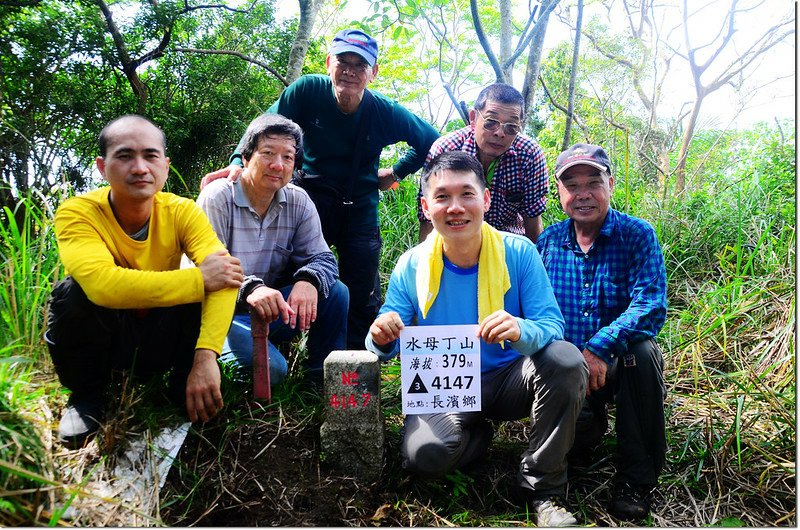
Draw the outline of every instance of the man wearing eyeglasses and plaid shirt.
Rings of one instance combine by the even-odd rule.
[[[498,83],[484,88],[479,95],[470,114],[470,125],[440,138],[434,142],[428,154],[425,165],[442,152],[460,150],[475,156],[483,166],[491,198],[491,206],[484,219],[497,229],[527,236],[534,244],[543,229],[541,215],[545,211],[546,196],[548,189],[548,177],[544,153],[536,141],[522,133],[524,101],[523,96],[510,85]],[[431,223],[424,217],[418,199],[419,241],[425,239],[432,229]]]

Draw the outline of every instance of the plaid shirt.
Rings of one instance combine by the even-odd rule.
[[[573,224],[570,219],[548,227],[539,237],[537,244],[566,323],[565,339],[581,349],[588,349],[610,364],[632,344],[657,335],[666,320],[666,275],[663,255],[654,230],[647,221],[610,209],[599,234],[589,253],[584,253],[576,242]]]
[[[543,151],[535,140],[523,134],[518,134],[509,149],[499,157],[489,188],[491,195],[491,206],[484,219],[496,229],[524,235],[522,216],[533,217],[541,215],[545,209],[546,196],[548,191],[548,175]],[[475,139],[474,127],[470,125],[440,138],[433,143],[426,159],[425,168],[434,157],[444,152],[459,150],[469,153],[477,158],[478,148]],[[421,191],[418,195],[418,218],[422,221],[427,221],[422,212],[419,198]]]

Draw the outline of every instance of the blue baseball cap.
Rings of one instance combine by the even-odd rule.
[[[360,30],[355,30],[349,29],[338,32],[331,43],[329,50],[330,54],[336,55],[348,52],[355,53],[365,59],[369,66],[374,66],[377,61],[378,51],[377,41],[369,35]]]

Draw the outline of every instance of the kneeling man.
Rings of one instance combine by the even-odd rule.
[[[173,397],[184,398],[189,419],[207,421],[223,407],[218,359],[233,311],[236,294],[243,278],[239,260],[231,256],[217,238],[205,215],[193,201],[162,191],[169,169],[164,132],[142,116],[128,115],[111,121],[100,134],[97,167],[109,186],[66,200],[55,213],[55,229],[60,256],[69,276],[55,285],[50,301],[48,324],[45,337],[59,379],[72,393],[59,427],[60,441],[72,447],[82,446],[99,428],[104,415],[113,371],[129,371],[138,376],[149,376],[171,371],[169,389]],[[197,268],[179,269],[183,252],[196,264]]]
[[[508,420],[531,417],[530,442],[520,461],[517,479],[529,508],[536,513],[538,526],[566,526],[577,522],[566,506],[567,453],[573,442],[575,425],[589,373],[580,352],[571,344],[561,340],[565,324],[535,245],[525,236],[498,231],[483,221],[491,201],[479,160],[462,151],[449,151],[431,160],[422,178],[422,209],[435,230],[424,242],[402,255],[393,271],[384,304],[367,337],[365,346],[385,360],[399,353],[399,334],[405,325],[453,325],[478,323],[481,342],[481,412],[406,415],[401,447],[405,468],[424,476],[442,476],[481,457],[489,445],[494,430],[487,419]]]
[[[665,265],[663,254],[654,229],[647,221],[615,210],[609,206],[614,183],[608,156],[601,146],[576,143],[558,156],[555,173],[561,206],[569,218],[546,229],[537,244],[566,322],[565,338],[582,350],[590,371],[589,386],[577,427],[575,445],[570,456],[571,463],[589,454],[600,442],[608,426],[606,404],[616,403],[616,441],[617,467],[614,492],[609,509],[617,518],[642,522],[650,513],[649,498],[664,464],[666,448],[664,402],[663,356],[654,339],[665,323],[667,310]]]
[[[231,360],[246,368],[252,367],[251,309],[269,323],[270,380],[273,385],[283,380],[287,373],[287,361],[274,344],[289,340],[301,331],[309,330],[306,366],[307,381],[314,390],[322,390],[323,361],[331,351],[346,349],[349,291],[338,279],[337,263],[324,238],[316,208],[304,189],[289,183],[294,170],[301,167],[303,158],[302,130],[294,122],[278,114],[263,114],[250,123],[241,142],[244,172],[236,182],[221,178],[207,185],[198,197],[198,203],[208,216],[218,236],[232,254],[241,260],[246,277],[239,291],[236,314],[229,332],[224,360]]]

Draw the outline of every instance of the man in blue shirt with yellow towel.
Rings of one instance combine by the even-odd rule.
[[[586,388],[588,369],[577,347],[562,340],[564,322],[534,243],[524,236],[498,231],[483,221],[491,202],[482,167],[475,157],[461,151],[444,152],[430,162],[422,178],[422,209],[435,231],[423,242],[400,257],[391,277],[385,302],[366,339],[366,346],[384,361],[398,354],[400,330],[407,326],[477,324],[481,343],[481,411],[406,415],[401,449],[405,468],[422,476],[440,477],[473,461],[485,453],[494,431],[487,419],[510,420],[531,417],[529,446],[522,456],[516,480],[539,526],[568,526],[577,524],[564,499],[567,476],[566,456],[574,438],[575,424]]]
[[[663,356],[654,339],[664,324],[666,316],[666,275],[663,255],[653,227],[646,221],[609,208],[614,182],[607,153],[598,145],[576,144],[558,156],[555,173],[561,206],[570,218],[548,227],[536,242],[566,323],[564,338],[581,349],[590,371],[586,400],[578,422],[575,443],[571,456],[585,456],[599,443],[607,428],[606,403],[616,403],[617,467],[610,513],[622,519],[642,521],[650,511],[649,494],[656,486],[664,461],[666,448],[664,404]]]

